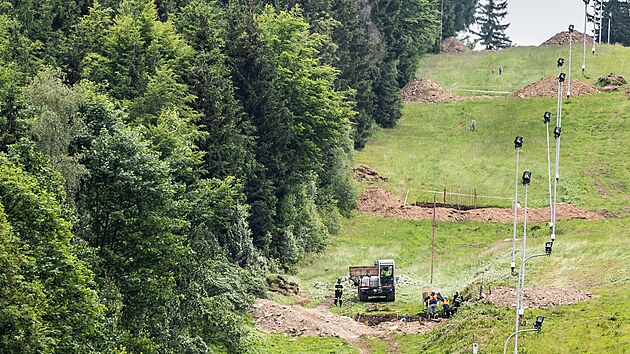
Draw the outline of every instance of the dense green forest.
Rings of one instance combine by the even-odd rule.
[[[79,353],[102,352],[166,353],[247,352],[255,348],[245,310],[256,296],[264,296],[267,272],[291,271],[306,254],[322,250],[355,205],[350,176],[353,149],[362,147],[375,127],[393,127],[401,115],[401,102],[395,92],[413,77],[420,55],[433,48],[440,31],[439,4],[434,0],[222,0],[16,0],[0,2],[0,331],[0,353]]]

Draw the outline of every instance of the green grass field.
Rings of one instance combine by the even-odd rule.
[[[625,353],[630,351],[630,240],[627,230],[630,219],[630,146],[630,101],[624,92],[574,97],[563,108],[560,168],[559,200],[592,210],[608,210],[610,216],[601,221],[569,220],[558,222],[553,254],[527,262],[526,286],[557,287],[586,290],[596,295],[593,299],[576,304],[543,309],[527,309],[525,329],[531,327],[536,316],[546,317],[542,332],[522,334],[519,340],[519,353]],[[542,117],[545,111],[555,112],[556,100],[548,98],[523,99],[500,97],[439,104],[407,104],[397,128],[378,131],[355,157],[355,164],[368,164],[390,181],[374,184],[403,197],[409,191],[409,201],[430,201],[433,197],[432,190],[475,189],[480,196],[494,196],[508,199],[479,198],[478,204],[510,207],[515,183],[515,152],[513,141],[516,134],[525,137],[520,156],[520,173],[527,169],[533,172],[527,206],[542,207],[548,204],[546,132]],[[431,220],[404,220],[356,213],[345,221],[341,233],[331,241],[325,252],[305,259],[292,279],[312,298],[311,306],[329,296],[330,285],[352,265],[367,265],[380,258],[395,258],[401,282],[397,285],[397,302],[377,305],[381,312],[416,313],[422,309],[421,288],[430,281],[431,237]],[[436,253],[433,282],[447,294],[464,289],[469,291],[481,283],[515,287],[515,278],[509,275],[512,223],[438,222],[436,226]],[[423,60],[418,76],[432,78],[448,89],[465,88],[505,91],[514,91],[542,77],[556,74],[555,61],[568,47],[523,47],[494,52],[474,52],[461,55],[432,55]],[[505,340],[514,328],[514,310],[471,301],[453,318],[426,335],[400,335],[395,337],[399,353],[471,353],[473,334],[483,354],[501,352]],[[262,353],[356,353],[356,349],[342,339],[295,339],[283,335],[263,336]],[[613,72],[630,78],[630,48],[600,45],[597,56],[587,58],[587,73],[592,83],[599,76]],[[542,252],[551,232],[545,224],[527,223],[528,254]],[[356,301],[353,289],[348,289],[343,315],[363,314],[370,305]],[[372,339],[372,353],[386,352],[387,344]],[[471,133],[466,126],[466,114],[477,119],[477,130]],[[581,50],[573,58],[575,78],[580,74],[581,56]],[[503,64],[505,71],[501,78],[491,76],[489,69]],[[552,134],[551,143],[553,169],[555,142]],[[356,183],[360,191],[369,185]],[[522,236],[522,223],[516,234]]]
[[[465,90],[480,90],[510,92],[514,92],[544,77],[558,76],[557,59],[562,56],[566,61],[562,71],[568,74],[569,45],[563,46],[529,47],[515,47],[497,51],[479,51],[455,54],[428,55],[421,63],[416,76],[430,78],[437,82],[445,89],[455,95],[471,95],[474,93]],[[587,45],[585,76],[582,76],[581,69],[583,58],[583,47],[581,42],[572,47],[572,54],[571,76],[572,80],[583,80],[594,84],[599,77],[614,73],[623,75],[630,73],[630,59],[629,48],[618,45],[598,45],[596,55],[590,54],[591,46]],[[498,76],[498,66],[503,66],[503,75]]]

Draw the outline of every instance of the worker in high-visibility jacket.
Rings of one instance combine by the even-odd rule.
[[[442,301],[443,307],[444,317],[446,318],[450,318],[450,309],[449,300],[447,296],[445,296]]]
[[[427,305],[429,309],[429,319],[432,319],[437,318],[437,309],[438,301],[443,301],[443,299],[440,294],[436,294],[434,291],[424,298],[424,301]]]
[[[337,282],[334,286],[334,294],[335,296],[334,301],[334,305],[337,306],[337,305],[342,306],[342,302],[343,302],[342,298],[343,292],[343,284],[341,284],[341,278],[337,278]]]

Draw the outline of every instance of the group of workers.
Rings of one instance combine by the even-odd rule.
[[[432,291],[430,294],[424,297],[424,302],[427,306],[429,311],[428,314],[429,319],[436,319],[438,316],[437,312],[438,302],[442,303],[443,312],[444,318],[450,318],[452,314],[456,312],[461,303],[462,298],[457,291],[455,293],[453,297],[453,309],[451,310],[449,299],[447,296],[443,296],[438,292]]]
[[[450,318],[452,314],[456,313],[463,299],[457,290],[452,299],[453,306],[452,310],[448,296],[443,296],[438,292],[433,291],[423,299],[429,310],[429,319],[436,319],[438,316],[437,311],[439,301],[442,305],[444,318]],[[342,306],[343,302],[342,298],[344,287],[342,283],[342,278],[338,278],[336,283],[334,286],[334,306]],[[406,315],[402,318],[406,319]]]

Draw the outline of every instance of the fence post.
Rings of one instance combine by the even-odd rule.
[[[445,207],[446,203],[446,200],[447,190],[445,185],[444,189],[443,200],[443,204]]]
[[[477,207],[477,196],[476,189],[474,189],[474,209],[478,208]]]

